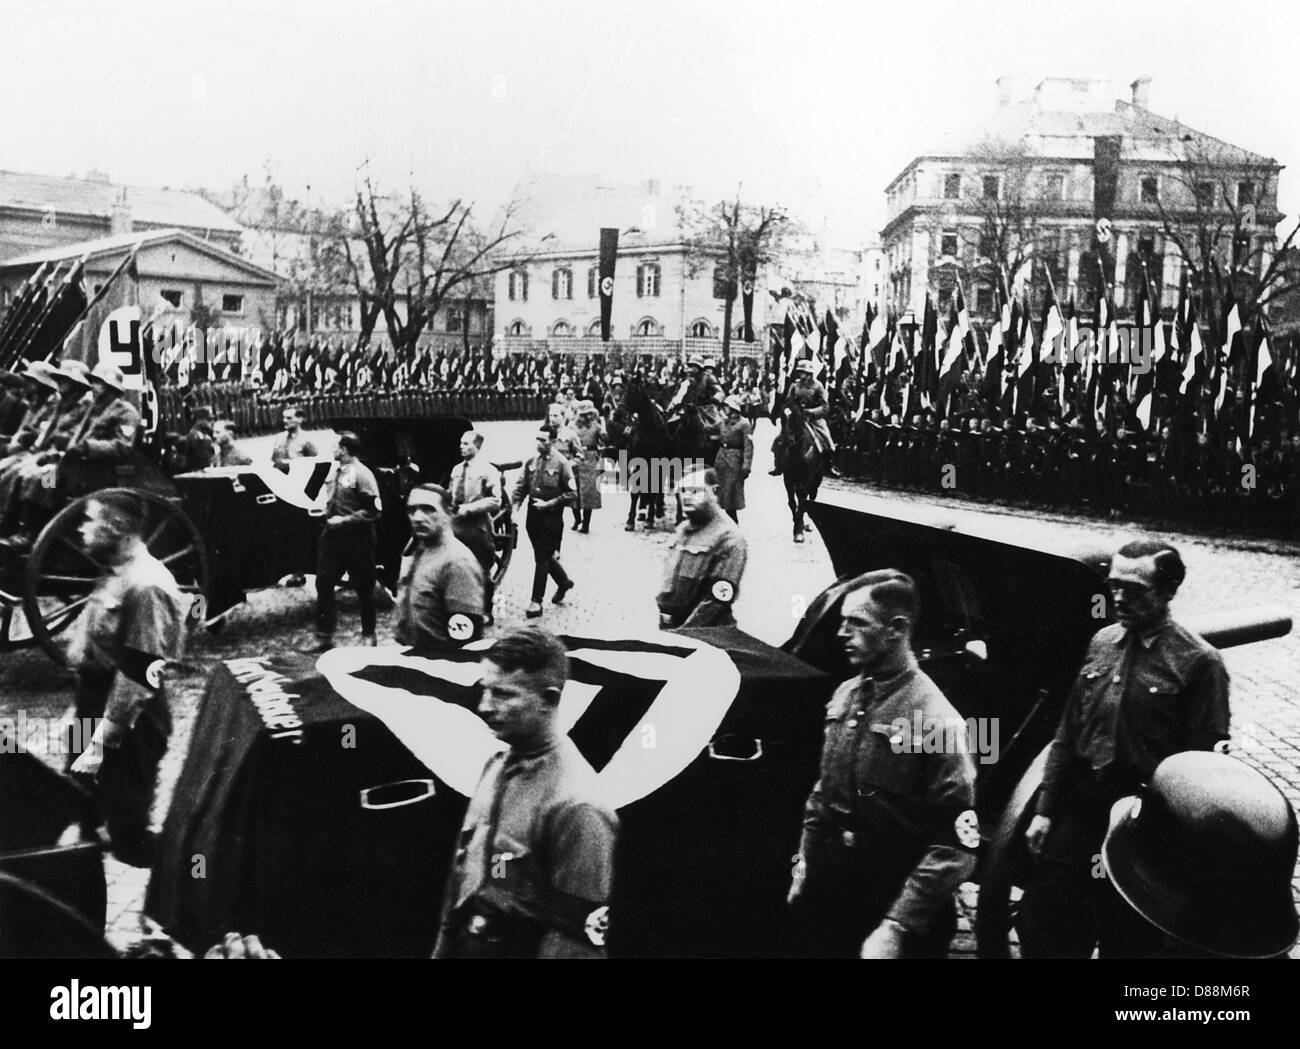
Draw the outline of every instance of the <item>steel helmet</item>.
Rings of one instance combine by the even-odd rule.
[[[1282,955],[1296,942],[1300,924],[1292,897],[1291,882],[1297,858],[1297,820],[1290,803],[1272,782],[1255,769],[1228,755],[1200,751],[1175,754],[1159,764],[1142,795],[1122,798],[1113,807],[1102,851],[1103,864],[1116,890],[1146,920],[1170,936],[1200,950],[1228,957],[1263,958]]]

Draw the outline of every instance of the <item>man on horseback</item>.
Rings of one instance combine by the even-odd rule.
[[[795,366],[795,378],[786,394],[784,404],[799,407],[808,430],[827,466],[827,473],[834,478],[840,476],[833,464],[833,456],[836,449],[826,417],[830,408],[826,388],[814,378],[814,361],[806,358],[798,361]],[[773,449],[776,466],[771,472],[774,476],[783,473],[782,455],[787,439],[783,431],[776,439]]]
[[[668,420],[670,424],[676,421],[685,409],[694,407],[716,422],[716,402],[720,399],[721,389],[714,375],[712,362],[707,362],[697,355],[692,355],[687,362],[688,375],[667,407]]]

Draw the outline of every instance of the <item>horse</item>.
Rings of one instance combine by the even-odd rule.
[[[816,500],[818,490],[823,477],[822,454],[808,426],[802,409],[793,404],[787,406],[782,415],[782,429],[779,439],[778,462],[782,467],[783,477],[793,521],[793,539],[795,543],[804,543],[805,518],[808,505]]]
[[[662,409],[638,379],[628,382],[623,403],[630,421],[625,433],[628,461],[639,465],[645,472],[640,476],[656,478],[665,483],[655,484],[652,492],[638,491],[640,485],[630,484],[631,498],[625,530],[634,531],[638,505],[648,506],[646,529],[652,528],[654,520],[665,515],[664,490],[666,484],[674,484],[688,463],[711,466],[715,460],[719,445],[719,438],[698,406],[686,405],[670,423]],[[678,495],[676,520],[679,524],[683,518],[681,503]]]

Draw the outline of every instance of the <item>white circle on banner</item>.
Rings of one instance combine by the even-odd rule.
[[[463,641],[467,640],[473,635],[474,629],[472,620],[466,615],[457,613],[451,616],[448,621],[448,633],[452,640]]]
[[[606,296],[611,296],[613,289],[613,278],[606,276],[601,280],[600,289],[602,294]]]
[[[976,849],[980,844],[980,833],[977,815],[973,810],[968,809],[960,814],[955,821],[955,831],[959,841],[965,848]]]
[[[732,583],[726,580],[718,580],[713,585],[711,591],[713,598],[721,602],[730,602],[734,596],[734,587]]]
[[[1111,240],[1112,230],[1111,221],[1107,218],[1099,218],[1096,224],[1096,235],[1099,242],[1103,243],[1107,243]]]

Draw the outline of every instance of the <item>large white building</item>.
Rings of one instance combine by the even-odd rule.
[[[700,354],[715,356],[721,353],[725,298],[712,261],[689,249],[678,211],[687,198],[684,191],[664,192],[656,180],[636,185],[611,185],[594,176],[534,176],[516,189],[516,220],[526,232],[514,257],[517,264],[497,274],[494,300],[496,351],[543,350],[571,353]],[[763,273],[756,281],[752,319],[754,342],[744,343],[742,301],[738,295],[733,305],[731,354],[743,357],[762,353],[769,302]],[[609,344],[600,339],[599,240],[601,227],[619,229]]]
[[[1150,79],[1134,80],[1127,100],[1116,100],[1109,80],[1046,78],[1027,92],[1009,78],[998,80],[999,106],[990,118],[973,128],[956,129],[945,139],[911,160],[887,186],[887,221],[882,233],[890,305],[919,318],[927,288],[936,293],[943,309],[959,279],[973,313],[988,319],[996,309],[996,262],[1014,256],[1012,284],[1039,283],[1046,263],[1061,299],[1075,293],[1081,306],[1091,306],[1099,288],[1098,273],[1104,264],[1121,313],[1131,308],[1142,269],[1167,308],[1175,302],[1184,259],[1167,229],[1220,228],[1230,243],[1216,245],[1216,252],[1261,253],[1265,266],[1282,216],[1277,209],[1277,182],[1281,166],[1273,159],[1230,144],[1149,110]],[[1104,250],[1096,232],[1104,220]]]

